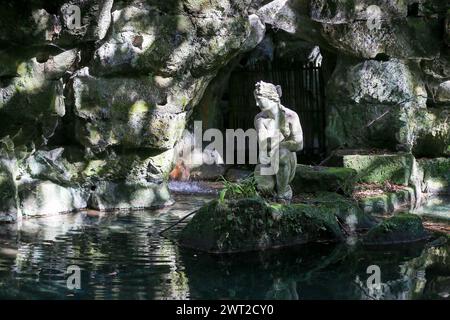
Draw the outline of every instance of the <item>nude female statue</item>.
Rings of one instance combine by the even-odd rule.
[[[258,190],[268,193],[275,193],[278,199],[289,200],[292,198],[292,190],[289,184],[294,179],[297,163],[296,152],[303,149],[303,133],[299,118],[297,113],[281,105],[281,87],[261,81],[256,83],[254,93],[257,106],[261,109],[260,113],[256,115],[254,122],[258,136],[259,150],[259,163],[255,169],[255,174]],[[271,174],[264,173],[265,169],[273,164],[274,160],[278,160],[276,170]]]

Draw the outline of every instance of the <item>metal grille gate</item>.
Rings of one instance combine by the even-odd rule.
[[[235,129],[240,128],[245,130],[254,127],[253,121],[256,114],[260,111],[255,102],[253,94],[255,83],[261,80],[282,86],[282,96],[281,100],[283,105],[295,111],[299,114],[304,136],[304,149],[300,154],[303,161],[315,161],[323,157],[325,153],[325,101],[323,77],[321,67],[307,66],[300,62],[264,62],[249,67],[236,70],[231,74],[229,86],[229,102],[230,107],[227,127]]]

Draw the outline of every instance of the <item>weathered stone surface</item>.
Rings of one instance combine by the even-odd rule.
[[[417,110],[412,116],[410,122],[412,129],[414,142],[412,152],[418,157],[437,157],[450,155],[450,108],[428,108]]]
[[[298,1],[276,0],[270,2],[258,9],[256,13],[260,18],[263,23],[270,25],[275,29],[279,29],[299,37],[300,38],[327,48],[331,48],[326,39],[322,36],[321,31],[322,27],[321,23],[312,20],[309,15],[309,1]]]
[[[329,191],[336,192],[340,190],[349,191],[353,188],[353,179],[356,175],[356,171],[351,168],[327,167],[302,165],[298,164],[296,170],[296,174],[292,184],[294,193],[306,192]]]
[[[39,150],[26,160],[26,170],[32,179],[41,180],[48,180],[61,185],[72,185],[78,178],[78,167],[66,160],[62,155],[64,151],[64,147],[51,150],[47,151]]]
[[[345,240],[345,233],[337,222],[337,217],[339,217],[348,230],[355,230],[360,227],[372,224],[370,218],[363,216],[357,206],[353,206],[337,195],[325,195],[321,198],[319,196],[314,204],[293,204],[289,205],[271,204],[265,202],[259,198],[246,198],[238,200],[213,201],[199,210],[194,217],[182,231],[179,237],[181,245],[203,251],[218,253],[257,250],[262,250],[270,248],[324,240],[341,241]]]
[[[15,220],[17,216],[16,189],[16,186],[9,170],[0,162],[0,222],[11,222]]]
[[[190,171],[190,178],[193,180],[205,180],[214,181],[220,179],[220,177],[224,175],[225,173],[226,167],[223,165],[212,164],[212,165],[203,164],[201,166],[194,168]]]
[[[380,19],[384,20],[395,17],[399,17],[403,18],[407,16],[407,2],[403,1],[377,0],[369,2],[362,0],[353,0],[349,1],[335,0],[314,0],[310,2],[310,15],[313,20],[324,23],[333,24],[352,23],[355,19],[362,20],[366,20],[371,17],[370,12],[367,8],[371,5],[375,5],[382,8],[379,15]]]
[[[368,196],[358,200],[359,205],[365,213],[370,214],[378,214],[382,215],[391,214],[400,210],[409,210],[414,202],[415,193],[413,189],[408,187],[403,188],[405,189],[394,192],[386,192],[380,195]]]
[[[385,54],[391,57],[406,59],[418,59],[423,58],[428,59],[439,56],[440,40],[438,36],[439,24],[438,19],[400,19],[389,21],[380,20],[380,28],[371,29],[367,21],[356,21],[348,24],[324,25],[322,33],[331,45],[340,51],[352,55],[363,58],[374,58],[381,54]]]
[[[445,39],[447,46],[449,46],[450,48],[450,9],[447,8],[447,12],[445,22]]]
[[[417,162],[419,167],[423,173],[423,191],[429,193],[433,193],[450,194],[450,158],[443,158],[427,159],[423,159],[418,159]]]
[[[329,101],[330,112],[328,117],[327,132],[331,148],[342,147],[354,148],[363,147],[369,147],[388,148],[392,150],[411,150],[414,141],[412,120],[416,109],[425,108],[427,96],[425,86],[419,75],[417,66],[405,63],[399,60],[379,61],[372,60],[364,61],[340,59],[327,86],[327,94]]]
[[[172,165],[172,152],[171,150],[161,153],[157,151],[148,151],[130,152],[119,154],[113,154],[103,157],[96,157],[85,161],[80,172],[81,179],[94,185],[99,181],[125,181],[130,183],[149,182],[162,182],[167,175]]]
[[[0,41],[10,41],[17,43],[28,45],[42,45],[50,43],[62,46],[70,45],[102,39],[109,28],[111,11],[114,0],[80,0],[28,1],[14,0],[4,5],[1,15],[0,24]],[[78,6],[80,15],[80,25],[75,25],[74,13],[76,9],[72,6]]]
[[[199,102],[205,89],[218,70],[239,53],[251,49],[260,42],[266,30],[256,15],[247,16],[244,3],[231,3],[227,1],[199,4],[195,2],[185,2],[184,6],[173,3],[167,7],[161,3],[149,3],[138,1],[112,10],[111,31],[95,52],[92,64],[77,76],[73,82],[75,108],[78,122],[77,133],[78,140],[86,146],[99,150],[118,145],[130,148],[141,148],[171,149],[179,138],[184,128],[189,110]]]
[[[439,29],[440,25],[439,20],[433,14],[440,12],[442,8],[434,8],[428,17],[406,17],[408,13],[406,2],[376,1],[372,3],[361,1],[297,1],[277,0],[271,2],[259,9],[257,13],[263,22],[310,41],[315,38],[315,42],[326,47],[330,46],[340,52],[363,58],[374,58],[379,54],[385,54],[392,57],[406,59],[432,58],[438,56],[440,47]],[[378,5],[379,15],[375,16],[366,10],[371,5]]]
[[[152,79],[144,78],[128,78],[97,79],[87,76],[74,79],[75,112],[78,117],[77,128],[77,139],[85,146],[101,150],[111,146],[120,145],[129,148],[140,148],[171,149],[183,132],[186,120],[186,112],[175,113],[156,107],[162,98],[157,92],[147,89],[153,85]]]
[[[411,154],[405,153],[400,153],[396,154],[372,155],[347,155],[343,157],[343,161],[344,167],[356,170],[357,174],[356,178],[359,182],[378,183],[389,182],[400,185],[408,185],[411,175],[414,158]]]
[[[169,191],[165,183],[158,184],[150,183],[108,182],[110,181],[103,181],[96,184],[95,190],[93,191],[89,200],[89,207],[94,209],[103,211],[116,210],[126,210],[147,209],[156,208],[172,204]]]
[[[400,60],[392,59],[388,61],[366,60],[365,61],[346,59],[340,59],[337,65],[332,78],[327,88],[327,92],[330,96],[331,101],[342,101],[351,102],[364,105],[369,104],[391,105],[400,104],[407,104],[413,106],[425,106],[427,95],[423,81],[421,80],[417,66],[406,63]]]
[[[419,216],[410,214],[397,214],[391,218],[384,220],[377,226],[369,231],[363,240],[364,244],[373,245],[381,245],[403,243],[413,242],[426,239],[430,236],[423,227],[422,220]]]
[[[87,191],[80,188],[76,188],[64,187],[48,181],[40,181],[20,185],[18,189],[19,209],[23,217],[50,215],[69,212],[86,208],[89,195]]]
[[[63,94],[63,82],[57,79],[61,77],[65,71],[69,69],[75,61],[78,50],[70,50],[55,56],[51,57],[45,62],[40,63],[34,58],[21,62],[17,62],[16,69],[12,78],[7,78],[9,79],[6,85],[0,88],[0,110],[1,120],[0,136],[10,135],[12,136],[16,134],[20,131],[24,136],[24,140],[34,140],[38,145],[45,144],[47,139],[53,135],[58,123],[59,119],[64,116],[66,111]]]
[[[446,102],[444,103],[450,102],[450,80],[444,82],[442,82],[437,89],[436,95],[435,98],[437,102]]]

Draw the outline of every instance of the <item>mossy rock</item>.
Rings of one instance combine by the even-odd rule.
[[[411,214],[401,213],[383,221],[367,233],[363,240],[363,243],[369,245],[380,245],[404,243],[414,242],[426,239],[430,236],[423,226],[422,220],[419,216]]]
[[[423,171],[424,176],[423,181],[425,185],[425,190],[430,193],[450,194],[450,158],[436,158],[432,159],[419,159],[418,164],[419,168]]]
[[[353,179],[356,175],[356,170],[349,168],[313,166],[303,165],[297,165],[295,177],[291,184],[295,193],[304,192],[328,191],[335,192],[339,190],[343,190],[347,191],[352,189],[353,185]]]
[[[413,155],[409,153],[399,153],[395,154],[363,155],[345,155],[343,158],[344,167],[353,169],[357,171],[357,177],[358,182],[375,183],[382,183],[388,181],[395,184],[402,185],[408,185],[414,161]]]
[[[334,196],[330,193],[319,195],[315,202],[284,205],[267,202],[261,198],[246,198],[237,200],[213,201],[200,209],[179,235],[179,242],[181,246],[192,248],[202,251],[214,253],[241,252],[296,245],[311,242],[331,241],[336,242],[344,241],[346,232],[342,229],[341,225],[347,225],[346,230],[370,225],[370,218],[364,219],[360,210],[350,202],[338,195]]]
[[[414,127],[415,143],[412,151],[416,157],[429,157],[450,156],[450,121],[448,121],[449,108],[424,108],[416,111],[412,120],[411,123]]]
[[[358,201],[360,206],[365,213],[370,214],[385,214],[392,213],[398,211],[403,208],[410,206],[411,202],[414,197],[414,189],[406,186],[403,190],[399,190],[395,192],[386,192],[382,194],[364,197]]]

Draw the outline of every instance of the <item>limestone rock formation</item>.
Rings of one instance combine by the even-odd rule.
[[[277,0],[269,3],[257,10],[261,20],[277,29],[281,29],[299,38],[318,44],[324,49],[334,52],[338,57],[338,62],[329,82],[327,96],[330,106],[327,134],[329,138],[330,148],[369,146],[416,152],[422,156],[435,156],[447,154],[450,143],[448,138],[447,117],[436,117],[440,112],[424,109],[438,107],[445,113],[448,112],[448,81],[450,77],[450,71],[448,67],[449,53],[445,38],[448,33],[448,10],[446,1],[399,1],[382,0],[369,2],[363,1],[350,1],[316,0],[311,1]],[[438,133],[429,126],[431,122],[438,123]],[[430,119],[421,124],[423,118]],[[426,138],[426,148],[422,142]]]
[[[40,198],[42,190],[55,190],[64,200],[56,211],[65,211],[84,206],[96,190],[100,198],[107,199],[116,188],[111,183],[135,190],[145,185],[148,193],[166,189],[164,183],[176,152],[174,148],[213,79],[222,71],[230,72],[240,54],[251,50],[261,42],[268,29],[279,30],[318,46],[323,54],[337,57],[337,68],[331,67],[327,90],[329,151],[336,147],[380,147],[394,151],[408,151],[419,157],[447,157],[450,153],[449,106],[450,56],[447,2],[442,0],[399,1],[377,0],[370,3],[360,0],[276,0],[272,1],[232,0],[32,0],[6,0],[0,13],[0,136],[2,143],[0,158],[0,219],[10,221],[27,213],[21,199]],[[156,203],[137,203],[138,206],[160,205]],[[201,103],[208,108],[208,98]],[[75,5],[81,16],[76,16]]]
[[[193,108],[200,100],[209,83],[221,68],[237,55],[253,48],[262,40],[266,27],[254,13],[259,4],[251,1],[143,0],[94,0],[22,1],[8,1],[0,16],[0,114],[1,118],[0,137],[11,146],[11,150],[1,156],[1,175],[2,203],[0,219],[9,221],[21,216],[62,212],[93,206],[97,209],[147,208],[171,202],[164,180],[171,167],[175,144],[180,139]],[[47,202],[46,191],[56,196],[53,202]],[[26,150],[20,160],[16,152],[22,149]]]

